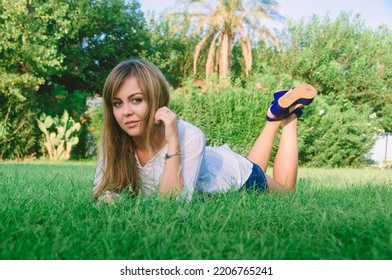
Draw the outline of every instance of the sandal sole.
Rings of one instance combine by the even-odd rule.
[[[302,84],[290,90],[278,100],[278,105],[282,108],[288,108],[292,105],[297,101],[301,99],[305,99],[310,100],[316,97],[317,93],[316,89],[312,86],[308,84]]]

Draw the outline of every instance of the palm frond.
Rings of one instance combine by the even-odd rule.
[[[227,65],[230,66],[232,47],[237,40],[240,40],[242,52],[245,62],[245,74],[248,75],[252,65],[252,42],[261,40],[268,44],[274,44],[280,49],[277,35],[266,27],[266,23],[283,19],[279,12],[279,5],[277,1],[270,0],[179,0],[176,5],[178,14],[182,13],[185,23],[187,23],[187,32],[194,33],[202,37],[195,47],[194,54],[194,72],[196,75],[198,60],[201,50],[206,44],[211,35],[215,34],[209,46],[206,67],[206,77],[208,78],[213,70],[219,69],[220,75],[227,75]],[[226,44],[223,50],[221,44],[223,43],[222,36],[226,36],[224,42]],[[219,58],[215,57],[219,54]]]

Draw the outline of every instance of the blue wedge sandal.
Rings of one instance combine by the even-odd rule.
[[[311,104],[314,98],[317,94],[316,90],[313,86],[306,84],[302,84],[296,87],[295,87],[290,90],[279,91],[274,94],[274,100],[270,109],[271,113],[277,118],[281,118],[281,116],[288,116],[289,112],[289,108],[293,106],[298,104],[303,105],[307,105]]]
[[[281,114],[277,115],[274,114],[274,118],[273,116],[272,118],[267,115],[266,117],[267,121],[271,122],[276,121],[280,121],[288,117],[289,115],[288,111],[286,112],[282,112]],[[274,101],[271,102],[271,106],[270,109],[271,109],[273,104],[277,102],[278,102],[279,98],[280,98],[290,90],[283,90],[274,93]],[[272,111],[271,112],[272,114]]]

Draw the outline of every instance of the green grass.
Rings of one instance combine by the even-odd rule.
[[[94,166],[90,164],[20,164],[0,163],[0,259],[247,259],[392,259],[392,170],[369,169],[300,169],[297,194],[287,195],[258,194],[242,192],[233,192],[204,199],[197,198],[189,203],[182,204],[174,200],[160,200],[155,197],[129,199],[115,206],[96,205],[91,194]]]

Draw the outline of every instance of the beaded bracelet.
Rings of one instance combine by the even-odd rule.
[[[170,154],[166,153],[164,156],[165,161],[170,158],[177,155],[181,155],[181,151],[176,152],[178,153]]]

